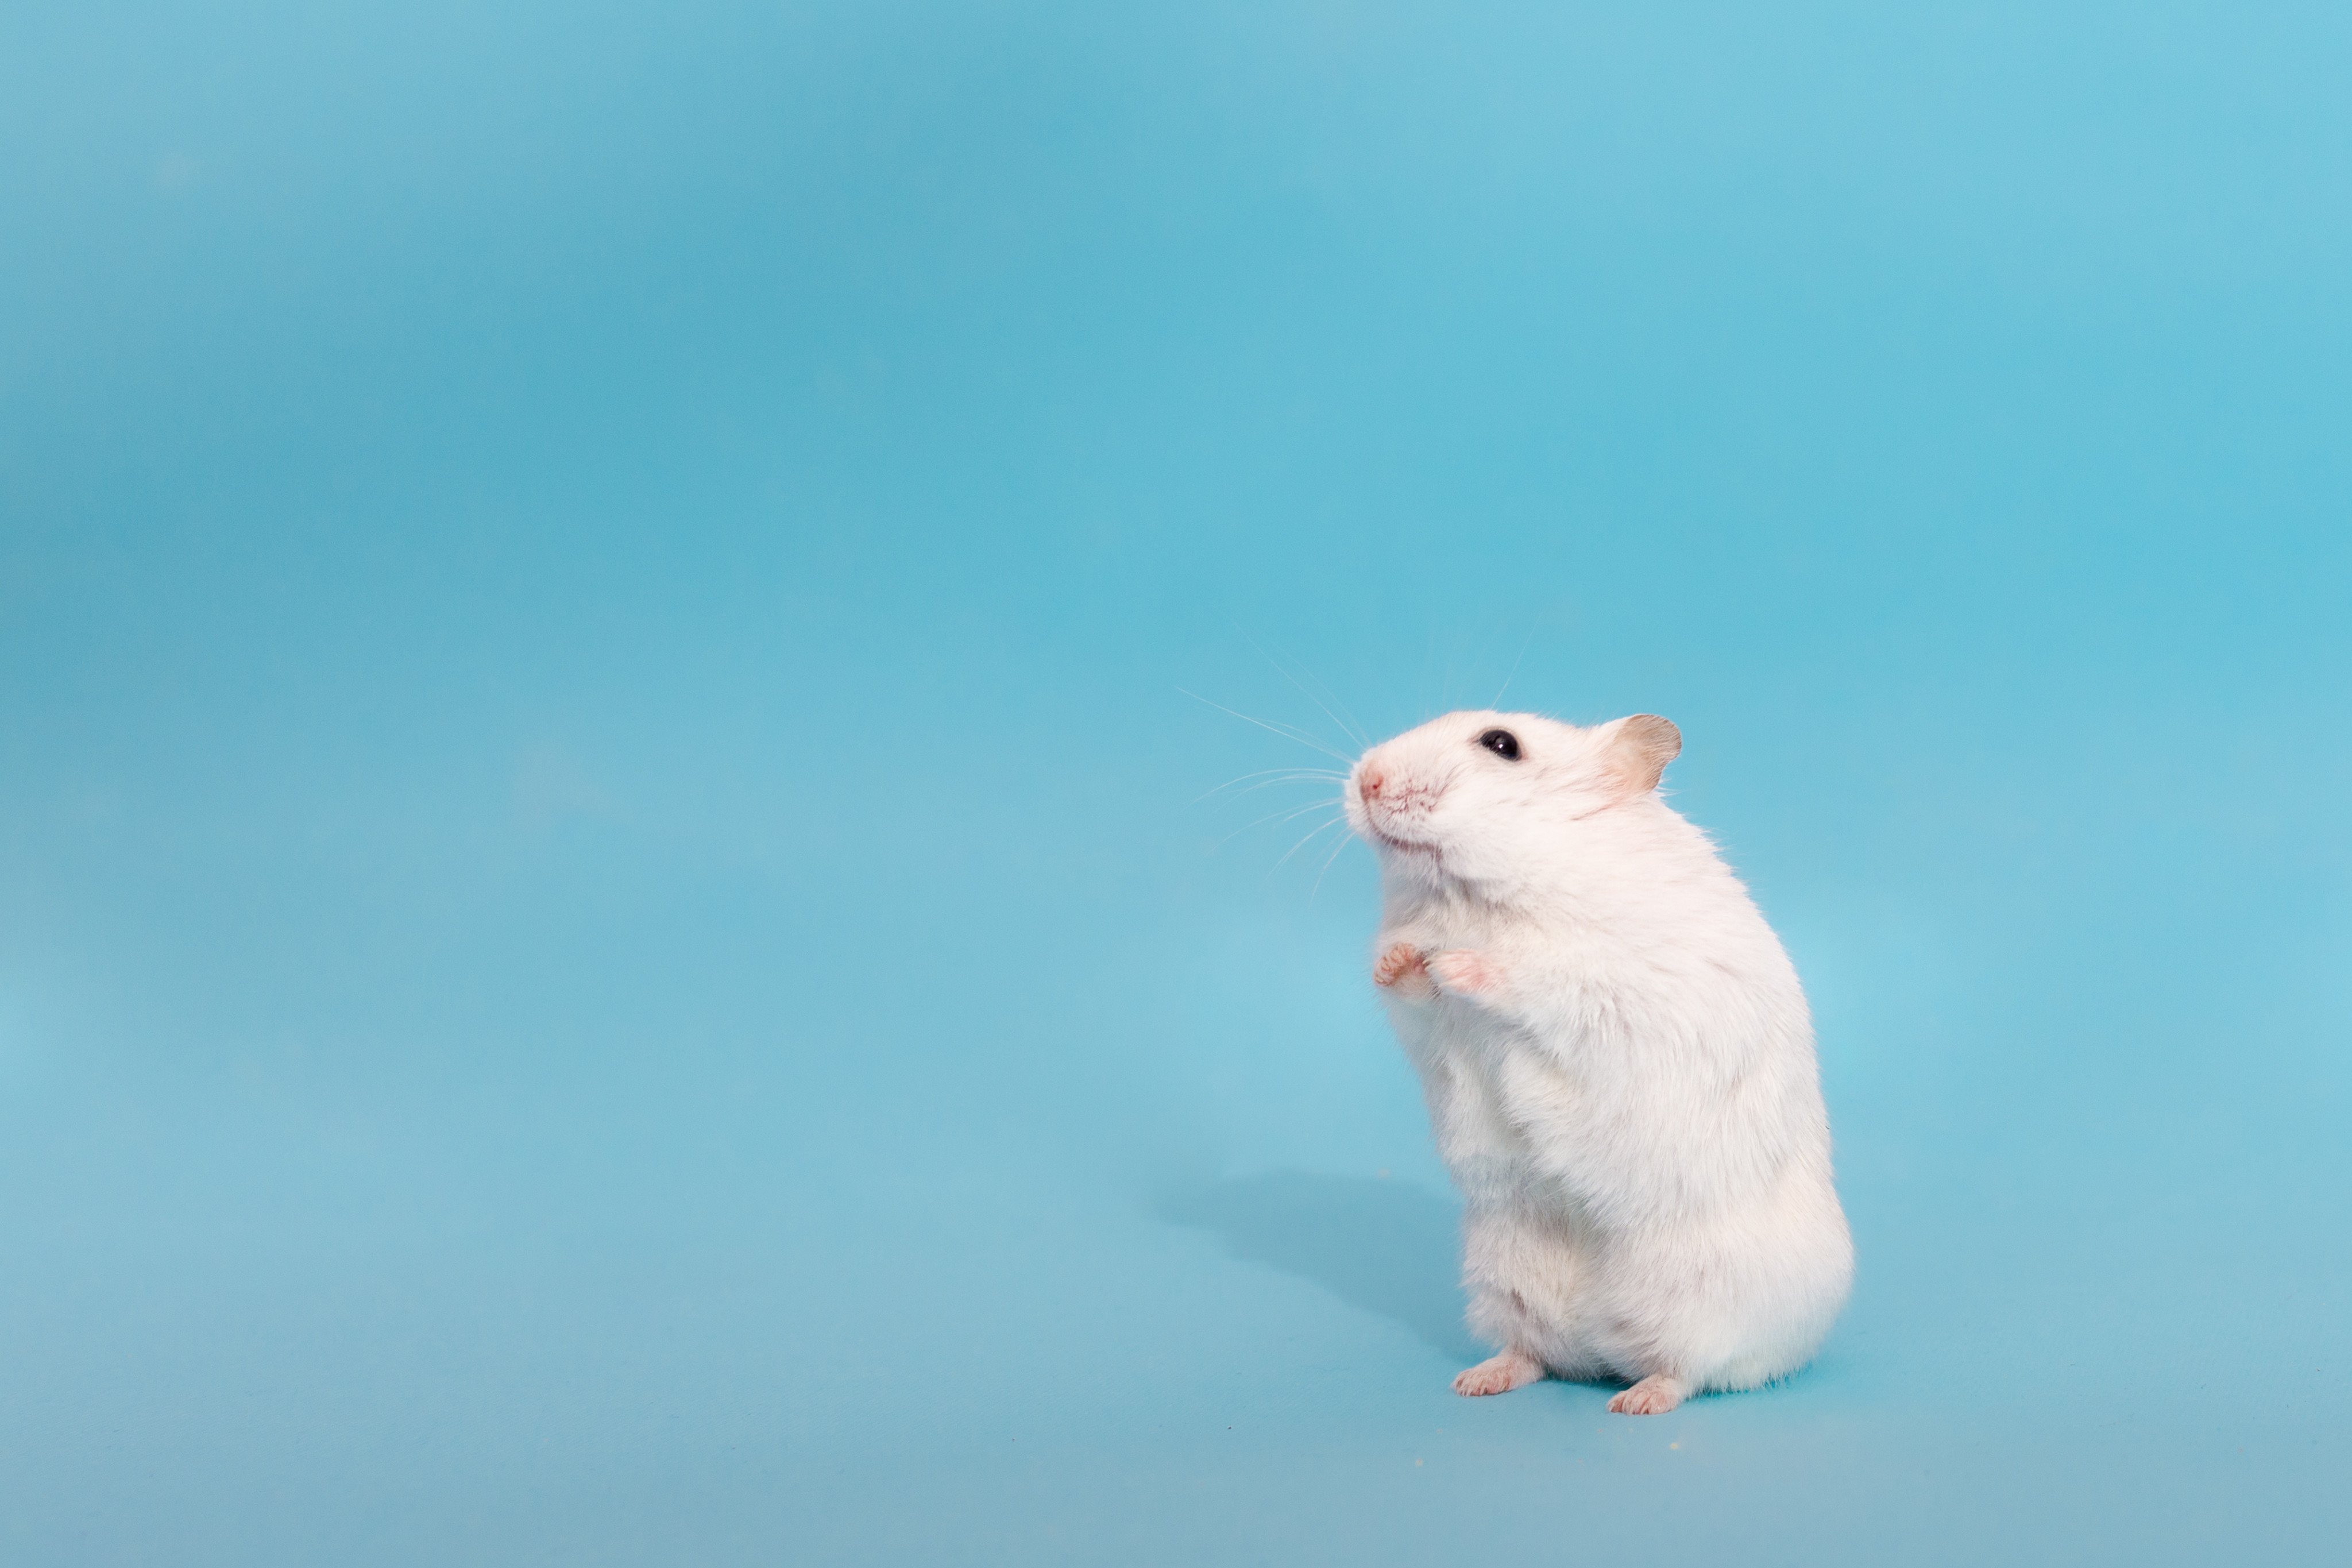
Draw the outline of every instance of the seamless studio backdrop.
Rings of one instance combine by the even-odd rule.
[[[0,1553],[20,1568],[120,1564],[2323,1563],[2349,1531],[2347,1321],[2352,426],[2352,28],[2341,5],[1811,5],[231,4],[22,7],[0,25]],[[1504,700],[1580,721],[1657,710],[1687,737],[1667,784],[1749,880],[1809,983],[1861,1272],[1819,1363],[1781,1387],[1631,1420],[1584,1384],[1465,1402],[1452,1198],[1365,975],[1377,894],[1370,855],[1315,828],[1328,781],[1238,780],[1338,752],[1508,687]]]

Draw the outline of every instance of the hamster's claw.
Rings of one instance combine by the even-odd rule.
[[[1384,988],[1393,988],[1407,995],[1426,996],[1434,994],[1420,950],[1412,944],[1402,942],[1391,944],[1374,963],[1372,977],[1376,984]]]
[[[1641,1415],[1668,1413],[1677,1407],[1687,1389],[1680,1380],[1664,1373],[1656,1373],[1643,1378],[1613,1397],[1607,1407],[1612,1413]]]

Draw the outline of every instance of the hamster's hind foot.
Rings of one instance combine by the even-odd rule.
[[[1521,1351],[1507,1350],[1458,1374],[1452,1386],[1456,1393],[1469,1397],[1503,1394],[1541,1379],[1545,1372],[1540,1363]]]
[[[1663,1373],[1646,1376],[1614,1396],[1607,1407],[1612,1413],[1632,1415],[1655,1415],[1668,1413],[1677,1407],[1688,1389],[1682,1381]]]

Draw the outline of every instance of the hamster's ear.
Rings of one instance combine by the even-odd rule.
[[[1644,794],[1656,787],[1666,765],[1678,755],[1683,742],[1676,725],[1657,715],[1636,714],[1606,727],[1612,731],[1603,750],[1608,767],[1628,795]]]

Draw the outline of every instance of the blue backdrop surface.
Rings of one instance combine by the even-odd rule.
[[[105,4],[0,19],[0,1559],[13,1564],[1413,1563],[2324,1563],[2349,1532],[2352,1114],[2352,12],[2323,5],[1391,4]],[[1576,721],[1659,710],[1687,736],[1669,784],[1748,876],[1810,984],[1861,1273],[1821,1362],[1783,1387],[1632,1421],[1580,1384],[1464,1402],[1451,1196],[1364,975],[1376,889],[1367,853],[1316,829],[1328,780],[1227,781],[1331,760],[1228,709],[1336,750],[1507,692]]]

